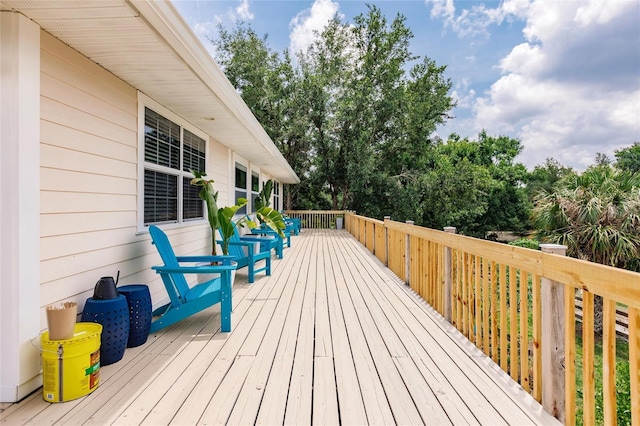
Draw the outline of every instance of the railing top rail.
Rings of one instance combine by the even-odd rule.
[[[633,307],[640,308],[640,273],[633,272],[622,269],[568,257],[555,255],[520,247],[459,235],[394,221],[388,220],[384,224],[388,229],[402,232],[412,236],[429,240],[450,248],[462,251],[494,261],[519,268],[555,281],[599,295]]]
[[[324,214],[344,214],[347,212],[343,210],[284,210],[289,214],[313,214],[317,215]]]
[[[377,225],[384,225],[385,222],[381,220],[371,218],[364,216],[357,215],[356,213],[350,212],[347,214],[351,215],[359,220],[364,220],[362,221],[373,223]]]

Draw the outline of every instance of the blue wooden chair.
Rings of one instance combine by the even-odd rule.
[[[221,330],[226,333],[231,331],[232,292],[231,271],[236,269],[230,256],[176,256],[166,234],[155,225],[150,225],[149,231],[152,238],[152,242],[156,247],[165,265],[152,267],[161,277],[171,302],[153,311],[153,317],[159,317],[153,320],[149,332],[154,332],[173,324],[198,312],[218,303],[221,303]],[[204,274],[219,273],[219,277],[197,285],[190,288],[183,274]],[[223,265],[189,266],[179,266],[185,262],[207,262],[221,262]]]
[[[237,262],[237,268],[248,267],[248,283],[254,283],[255,279],[255,274],[264,270],[267,276],[271,275],[271,256],[270,249],[264,245],[265,240],[256,235],[240,236],[234,223],[234,234],[231,238],[229,245],[229,255],[233,260]],[[265,260],[265,266],[256,269],[256,263],[262,260]],[[216,241],[221,245],[222,240]]]
[[[274,242],[271,246],[271,248],[274,248],[279,259],[283,259],[283,247],[291,247],[291,233],[285,229],[282,233],[286,236],[283,238],[275,231],[270,228],[264,224],[262,224],[261,227],[251,229],[251,233],[254,235],[261,235],[270,237],[275,238]]]
[[[287,230],[290,230],[294,235],[298,236],[301,229],[301,219],[299,218],[287,218],[286,217],[285,222],[287,225]]]
[[[293,235],[297,236],[301,230],[301,219],[299,218],[294,218],[290,217],[286,214],[284,210],[279,211],[283,217],[284,220],[286,225],[286,230],[293,233]]]

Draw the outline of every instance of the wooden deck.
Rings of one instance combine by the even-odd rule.
[[[305,230],[292,240],[293,247],[285,250],[285,259],[275,261],[271,278],[260,274],[253,285],[246,284],[246,276],[240,270],[234,286],[232,333],[221,334],[217,306],[151,336],[144,346],[127,349],[121,362],[101,368],[101,384],[93,394],[77,400],[55,404],[46,403],[39,391],[18,404],[4,406],[0,416],[2,424],[184,424],[342,424],[349,425],[372,424],[552,424],[556,422],[529,395],[393,275],[345,230]]]

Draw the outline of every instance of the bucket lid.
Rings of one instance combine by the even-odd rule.
[[[41,335],[41,344],[44,346],[52,346],[57,347],[57,345],[83,342],[87,340],[95,338],[96,334],[100,335],[102,331],[102,325],[98,323],[88,322],[80,322],[75,324],[74,329],[74,335],[71,339],[63,340],[50,340],[48,331],[43,332]]]

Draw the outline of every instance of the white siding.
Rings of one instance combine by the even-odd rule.
[[[137,233],[138,150],[138,116],[137,93],[135,89],[47,33],[42,31],[41,46],[41,262],[41,328],[46,329],[45,306],[61,301],[76,300],[81,311],[87,298],[91,296],[95,282],[102,276],[115,276],[120,270],[120,285],[142,283],[150,286],[154,307],[166,300],[166,293],[160,279],[149,268],[160,261],[147,233]],[[200,223],[190,226],[178,227],[167,232],[178,254],[206,254],[210,252],[207,223]],[[220,190],[222,202],[226,202],[229,177],[229,153],[226,147],[211,140],[209,148],[209,175],[216,180],[216,188]]]

